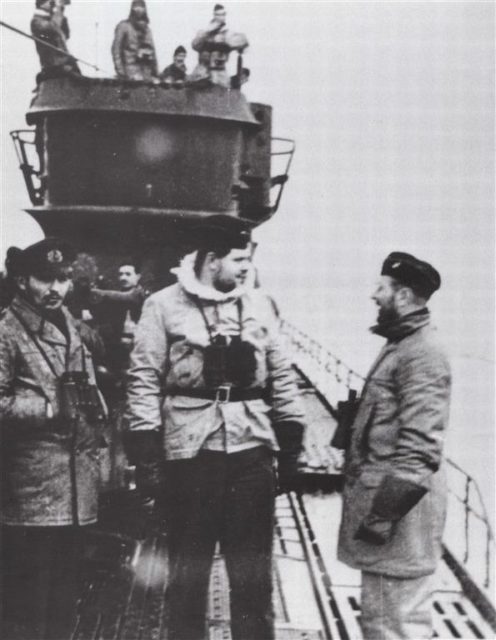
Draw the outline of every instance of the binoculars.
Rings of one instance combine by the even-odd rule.
[[[218,335],[212,338],[211,343],[206,348],[204,353],[203,376],[207,387],[214,388],[229,383],[238,388],[247,388],[254,382],[257,366],[255,345],[241,339],[240,335],[231,337]]]
[[[83,371],[68,371],[63,374],[60,379],[60,399],[61,417],[71,422],[79,419],[83,417],[91,423],[101,423],[105,421],[105,411],[96,386],[90,383],[87,372]]]

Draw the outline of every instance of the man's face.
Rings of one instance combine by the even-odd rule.
[[[21,289],[30,303],[37,308],[43,311],[56,311],[61,307],[71,287],[72,268],[67,268],[60,271],[60,273],[52,280],[41,279],[32,275],[21,279],[19,285]]]
[[[175,65],[181,68],[183,68],[185,65],[186,53],[179,53],[174,56],[173,60]]]
[[[137,5],[133,7],[132,11],[133,17],[137,20],[142,20],[145,18],[146,14],[146,10],[144,6],[140,5]]]
[[[244,249],[234,249],[226,256],[219,260],[220,264],[219,269],[214,279],[214,284],[215,288],[221,291],[227,292],[235,288],[244,284],[246,280],[251,267],[252,255],[251,246]]]
[[[214,20],[222,24],[226,24],[226,12],[223,8],[222,10],[218,10],[214,11]]]
[[[121,290],[125,291],[129,290],[133,288],[138,284],[140,275],[136,273],[135,267],[132,265],[124,265],[119,268],[118,276],[118,280]]]
[[[40,5],[40,9],[41,9],[50,13],[54,13],[53,12],[55,5],[55,0],[47,0]]]
[[[398,313],[397,302],[396,298],[398,290],[393,279],[389,276],[381,276],[378,282],[375,290],[371,297],[375,301],[379,308],[377,319],[378,324],[384,324],[399,319],[401,315]]]

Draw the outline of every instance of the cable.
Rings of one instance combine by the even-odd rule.
[[[100,68],[96,65],[83,60],[72,55],[66,51],[44,41],[0,20],[0,25],[14,32],[38,43],[45,47],[64,54],[65,55],[79,63],[88,66],[95,70],[112,76],[114,74],[108,74],[108,72]]]

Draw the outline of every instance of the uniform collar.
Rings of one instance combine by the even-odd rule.
[[[49,11],[47,11],[39,8],[34,11],[34,15],[37,16],[46,18],[50,18],[52,17]]]
[[[51,343],[67,345],[67,338],[54,324],[47,319],[32,305],[20,295],[16,295],[11,304],[13,311],[20,315],[29,329],[43,340]],[[73,345],[77,343],[76,336],[76,329],[71,315],[66,308],[62,305],[62,313],[64,314],[71,343]]]
[[[390,342],[397,342],[401,340],[405,337],[415,332],[430,323],[430,311],[425,307],[421,309],[406,315],[399,319],[385,324],[378,324],[372,327],[371,331],[376,334],[386,338]]]

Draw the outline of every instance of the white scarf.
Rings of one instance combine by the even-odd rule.
[[[218,290],[211,286],[201,283],[196,276],[194,269],[194,265],[197,251],[185,256],[181,261],[179,267],[171,268],[171,272],[176,275],[181,286],[186,292],[199,298],[202,300],[220,303],[236,299],[245,293],[248,285],[244,284],[228,292],[223,292]]]

